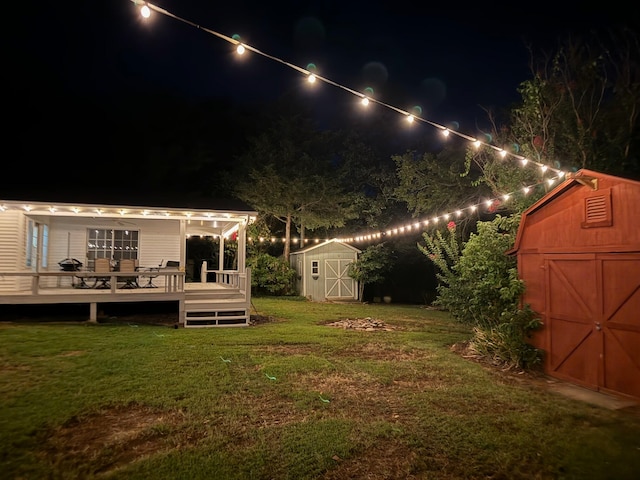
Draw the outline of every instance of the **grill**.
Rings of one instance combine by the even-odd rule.
[[[58,264],[62,271],[78,271],[82,268],[83,264],[83,263],[76,259],[72,258],[67,258],[57,263]]]

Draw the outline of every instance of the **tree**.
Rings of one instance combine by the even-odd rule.
[[[487,111],[492,128],[490,136],[494,143],[507,151],[531,160],[524,168],[518,161],[501,159],[492,148],[468,149],[467,164],[469,172],[478,170],[482,173],[476,182],[489,187],[493,196],[498,197],[511,192],[523,192],[523,187],[537,185],[541,187],[512,199],[509,204],[499,206],[514,212],[520,212],[536,201],[551,187],[543,180],[549,176],[536,164],[567,172],[584,168],[627,177],[640,177],[640,162],[637,155],[640,144],[640,43],[636,32],[622,29],[593,35],[584,39],[560,39],[556,52],[549,54],[531,51],[531,64],[532,78],[521,83],[519,89],[522,101],[512,107],[507,122],[501,123],[492,112]]]
[[[364,286],[367,284],[375,284],[385,279],[384,275],[389,269],[391,265],[390,253],[386,247],[385,243],[380,243],[368,247],[360,253],[357,260],[349,264],[348,271],[348,276],[359,282],[359,293],[358,298],[363,301]]]
[[[331,165],[330,154],[333,143],[331,132],[318,132],[310,122],[299,116],[279,117],[260,135],[250,138],[250,147],[240,158],[236,178],[242,178],[235,187],[236,195],[261,213],[271,216],[283,224],[285,229],[284,257],[287,261],[290,253],[292,228],[298,227],[302,236],[307,229],[342,227],[348,219],[358,216],[351,200],[353,195],[343,191],[338,180],[339,176]]]
[[[408,209],[414,217],[422,215],[430,215],[439,216],[441,213],[459,209],[460,205],[477,204],[484,194],[489,194],[488,189],[483,185],[477,185],[469,174],[465,160],[465,152],[463,148],[449,147],[437,153],[425,153],[421,155],[416,152],[407,152],[402,155],[396,155],[392,157],[396,165],[396,173],[399,182],[393,193],[396,198],[405,202]]]

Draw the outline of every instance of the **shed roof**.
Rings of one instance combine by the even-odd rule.
[[[321,243],[310,246],[304,248],[291,253],[290,255],[294,255],[308,252],[313,250],[327,245],[332,243],[336,243],[344,246],[358,253],[362,251],[344,242],[334,238]]]
[[[586,169],[582,169],[572,174],[569,174],[566,180],[548,193],[523,212],[521,221],[517,233],[514,247],[506,252],[509,256],[518,252],[523,232],[526,226],[528,217],[540,210],[552,202],[561,195],[572,189],[580,186],[589,185],[597,187],[598,180],[605,178],[620,182],[625,182],[634,184],[640,187],[640,181],[615,176]]]

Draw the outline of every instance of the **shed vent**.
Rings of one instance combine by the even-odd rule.
[[[582,224],[582,228],[606,227],[612,225],[611,202],[610,190],[600,192],[602,194],[585,198],[585,213],[584,220]]]

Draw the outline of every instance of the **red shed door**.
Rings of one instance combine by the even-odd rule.
[[[640,256],[624,254],[578,254],[574,255],[545,255],[546,277],[547,332],[549,349],[546,366],[549,374],[597,390],[604,389],[640,398]]]

